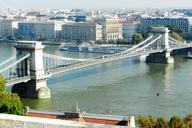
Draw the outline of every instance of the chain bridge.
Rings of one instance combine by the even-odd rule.
[[[84,68],[91,66],[110,62],[132,57],[139,56],[144,56],[147,62],[166,63],[173,63],[174,61],[173,57],[169,54],[174,50],[192,48],[192,44],[186,44],[182,42],[176,40],[170,37],[168,28],[160,27],[156,27],[152,28],[152,35],[145,40],[138,44],[122,52],[114,54],[103,55],[98,57],[93,58],[81,59],[68,58],[54,55],[42,52],[44,47],[41,42],[33,41],[19,41],[15,46],[17,52],[16,55],[0,63],[0,72],[5,78],[7,82],[7,86],[12,84],[12,92],[17,92],[21,97],[38,98],[48,98],[51,96],[49,88],[47,86],[46,80],[53,75],[79,69]]]

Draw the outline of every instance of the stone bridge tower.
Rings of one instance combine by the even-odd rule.
[[[47,77],[44,71],[43,60],[43,50],[44,46],[40,43],[42,42],[30,41],[19,41],[15,47],[17,52],[17,58],[20,56],[25,56],[26,54],[30,54],[30,56],[23,62],[17,65],[17,75],[20,76],[30,76],[31,80],[14,85],[13,84],[12,91],[13,92],[18,93],[21,97],[34,98],[50,98],[50,91],[47,85],[46,81]]]
[[[173,57],[170,56],[170,52],[173,50],[170,48],[169,41],[169,32],[168,28],[164,27],[153,27],[151,31],[154,36],[157,37],[160,35],[163,37],[159,38],[161,39],[157,41],[156,46],[157,49],[160,48],[165,50],[162,52],[157,53],[153,53],[149,54],[146,58],[146,62],[157,63],[174,63],[174,61]]]

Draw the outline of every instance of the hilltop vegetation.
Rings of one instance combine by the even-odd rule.
[[[13,93],[8,92],[6,89],[6,82],[2,76],[0,74],[0,113],[14,114],[19,115],[24,115],[24,111],[23,106],[18,95]]]
[[[138,126],[144,128],[192,128],[192,113],[191,113],[187,115],[183,118],[181,118],[177,116],[173,116],[169,121],[164,118],[160,117],[161,118],[157,118],[152,116],[145,117],[143,116],[139,116],[137,120]]]

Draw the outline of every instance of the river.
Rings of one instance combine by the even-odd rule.
[[[53,76],[47,81],[48,87],[50,88],[52,97],[49,99],[22,99],[22,102],[34,109],[57,111],[71,111],[76,101],[77,101],[82,112],[95,113],[106,113],[107,109],[111,108],[112,114],[123,115],[151,115],[167,117],[178,115],[182,116],[192,111],[192,67],[192,60],[177,56],[174,64],[148,64],[138,61],[136,58],[128,59],[111,63],[103,64],[87,68],[69,72]],[[46,52],[67,57],[80,58],[88,58],[98,56],[98,54],[69,52],[60,51],[58,47],[51,47],[47,46],[44,50]],[[15,50],[13,46],[7,45],[0,45],[0,62],[15,54]],[[156,96],[158,92],[160,96]]]

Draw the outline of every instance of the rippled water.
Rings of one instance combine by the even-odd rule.
[[[175,63],[170,65],[162,64],[148,64],[137,61],[137,58],[127,59],[111,63],[103,64],[87,68],[69,72],[52,77],[47,82],[52,94],[51,99],[43,99],[39,100],[33,99],[22,99],[23,103],[35,109],[41,109],[61,111],[67,111],[72,110],[72,107],[77,100],[82,111],[93,113],[105,113],[108,108],[111,108],[113,114],[124,115],[152,115],[168,117],[175,115],[184,115],[187,113],[192,112],[192,67],[192,60],[185,59],[182,57],[175,57]],[[98,54],[67,52],[59,51],[58,47],[46,47],[44,51],[54,54],[68,57],[83,58],[88,58],[98,56]],[[15,50],[11,46],[5,45],[0,45],[0,62],[11,55],[15,54]],[[156,96],[158,92],[160,95]]]

